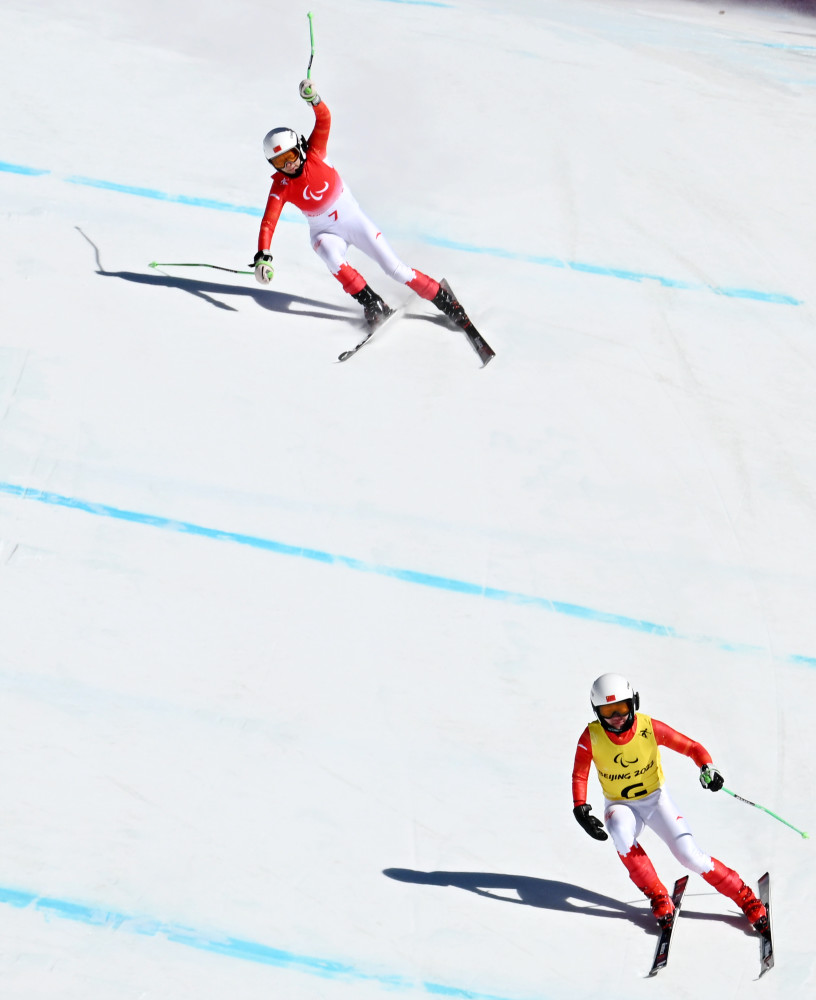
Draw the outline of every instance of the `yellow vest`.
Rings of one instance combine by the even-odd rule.
[[[599,721],[589,722],[592,756],[604,794],[608,800],[626,800],[648,795],[662,786],[665,780],[661,765],[659,747],[653,732],[651,716],[637,712],[635,720],[635,737],[622,747],[613,743]]]

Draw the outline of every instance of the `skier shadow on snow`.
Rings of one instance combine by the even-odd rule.
[[[77,225],[78,231],[94,250],[97,268],[96,273],[101,276],[117,278],[139,284],[177,289],[197,297],[222,310],[238,312],[237,308],[212,296],[234,296],[253,300],[264,309],[274,312],[319,319],[338,320],[346,323],[355,319],[355,313],[340,306],[321,301],[274,291],[171,276],[162,272],[144,273],[124,271],[109,271],[103,267],[98,247]]]
[[[97,274],[118,278],[136,283],[177,289],[202,299],[220,309],[238,312],[237,308],[212,297],[213,295],[226,296],[235,296],[252,299],[263,308],[276,313],[287,313],[299,316],[324,320],[353,321],[354,315],[349,311],[328,303],[299,296],[268,290],[261,291],[239,286],[154,274],[143,274],[136,272],[113,272],[97,270]]]
[[[479,872],[449,872],[441,871],[425,872],[399,868],[388,868],[383,871],[384,875],[398,881],[417,884],[455,887],[498,901],[547,909],[615,919],[627,919],[651,934],[657,929],[654,918],[643,908],[570,883],[531,877]],[[684,905],[681,917],[684,921],[689,919],[724,922],[744,930],[750,935],[754,935],[743,916],[690,912]],[[518,899],[502,893],[516,891]]]

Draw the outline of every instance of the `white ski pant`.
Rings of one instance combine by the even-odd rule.
[[[397,281],[406,284],[415,278],[415,271],[399,259],[383,235],[365,214],[349,191],[345,189],[327,212],[308,218],[312,247],[335,277],[341,277],[341,269],[350,267],[346,257],[349,246],[355,246],[378,264],[387,275]]]
[[[700,875],[711,871],[714,866],[712,858],[700,850],[685,819],[680,814],[665,785],[656,791],[645,797],[627,801],[605,799],[604,818],[607,830],[618,853],[624,857],[635,846],[644,827],[649,827],[665,842],[674,856],[683,866]]]

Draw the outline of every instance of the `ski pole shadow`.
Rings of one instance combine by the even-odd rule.
[[[96,271],[101,276],[118,278],[132,283],[171,288],[193,295],[222,310],[238,312],[237,308],[212,296],[227,296],[253,300],[262,308],[275,313],[286,313],[307,318],[348,322],[353,321],[354,317],[351,312],[321,301],[270,290],[258,291],[240,286],[153,274],[123,271]]]
[[[655,931],[656,925],[651,913],[641,905],[637,906],[571,883],[525,876],[478,872],[453,872],[439,871],[425,872],[400,868],[388,868],[383,871],[384,875],[397,881],[416,884],[455,887],[493,900],[519,905],[526,905],[566,913],[574,913],[612,919],[625,919],[651,934]],[[694,913],[682,908],[682,919],[699,919],[730,923],[745,930],[746,918],[722,914]],[[506,894],[515,891],[517,898]]]
[[[339,321],[346,323],[355,321],[356,314],[342,306],[291,294],[218,282],[172,276],[161,271],[146,273],[127,271],[112,271],[105,268],[102,264],[98,247],[79,227],[75,227],[94,250],[97,275],[149,286],[175,289],[198,298],[219,309],[235,312],[239,311],[236,307],[221,299],[225,297],[254,301],[262,308],[275,313],[284,313],[315,319]]]

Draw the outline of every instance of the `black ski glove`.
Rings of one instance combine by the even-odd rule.
[[[605,831],[602,822],[595,816],[591,815],[591,805],[586,804],[574,807],[573,812],[576,819],[583,829],[594,839],[601,841],[608,840],[608,835]]]
[[[700,776],[700,782],[703,787],[714,792],[719,791],[724,786],[724,779],[722,775],[713,764],[706,764],[701,767]]]

